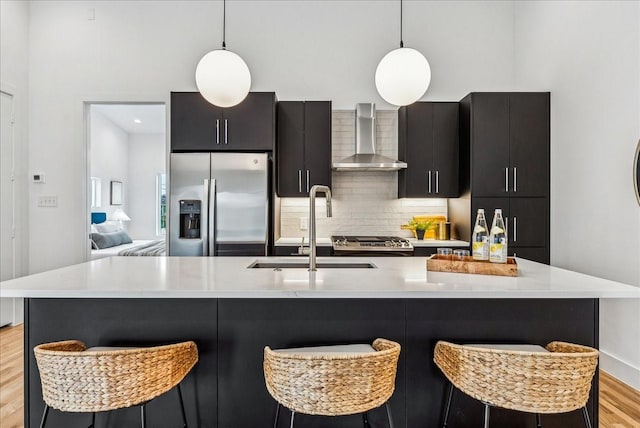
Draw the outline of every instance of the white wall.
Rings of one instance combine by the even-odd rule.
[[[160,173],[165,173],[166,165],[165,134],[129,134],[127,200],[128,200],[126,212],[132,220],[128,224],[129,234],[135,239],[156,239],[160,238],[156,233],[157,202],[156,187],[156,176]]]
[[[541,2],[515,2],[515,71],[518,90],[551,90],[551,261],[553,265],[634,285],[640,286],[640,209],[634,196],[632,177],[633,156],[640,134],[640,2],[615,2]],[[627,301],[601,300],[600,331],[603,369],[640,390],[640,299]]]
[[[203,53],[220,47],[222,2],[130,1],[124,2],[40,1],[31,3],[30,50],[30,158],[33,168],[47,173],[47,181],[42,190],[59,196],[59,208],[47,216],[40,210],[30,215],[32,272],[84,261],[86,230],[80,227],[85,216],[82,101],[166,101],[171,90],[195,90],[194,70]],[[353,108],[358,101],[375,101],[381,109],[387,108],[375,91],[373,76],[377,62],[389,50],[398,46],[398,1],[232,1],[227,2],[227,47],[243,56],[252,71],[252,90],[277,92],[279,99],[332,99],[334,109]],[[405,6],[404,45],[420,48],[429,59],[433,73],[432,82],[426,100],[456,100],[473,90],[513,90],[513,6],[511,2],[428,2],[406,1]],[[53,230],[44,225],[49,219],[61,226]],[[88,20],[89,9],[95,9],[95,20]],[[37,189],[31,186],[30,200]]]
[[[128,213],[129,189],[130,180],[128,176],[129,168],[129,134],[98,111],[92,108],[91,113],[90,140],[90,176],[100,178],[102,186],[101,191],[101,207],[93,209],[93,211],[106,212],[108,219],[114,211],[119,208]],[[124,205],[110,205],[110,181],[119,181],[123,183]],[[127,222],[123,222],[124,229],[128,228]],[[85,219],[85,229],[88,220]]]
[[[4,0],[0,2],[0,90],[13,95],[14,105],[14,162],[14,188],[16,195],[28,195],[28,182],[28,99],[29,95],[28,80],[29,23],[30,16],[28,2]],[[15,276],[22,276],[29,273],[29,225],[27,220],[29,211],[29,198],[23,197],[17,199],[14,206],[15,218]],[[15,324],[23,321],[23,310],[22,299],[12,299],[1,303],[3,310],[12,310],[12,321]]]
[[[14,126],[15,168],[15,195],[26,195],[28,191],[28,101],[29,92],[28,87],[29,17],[29,3],[21,1],[3,1],[0,4],[0,90],[13,95],[15,119]],[[16,235],[16,276],[21,276],[28,273],[28,236],[29,230],[27,221],[29,208],[27,198],[22,197],[17,200],[15,205]]]

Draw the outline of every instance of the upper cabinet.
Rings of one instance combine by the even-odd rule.
[[[450,198],[459,197],[459,143],[458,134],[459,108],[457,102],[417,102],[413,104],[399,109],[398,142],[398,158],[408,164],[407,168],[399,171],[398,180],[398,197],[421,198],[429,197]]]
[[[171,92],[171,152],[201,151],[268,151],[273,150],[275,139],[275,94],[271,92],[251,92],[240,105],[229,108],[220,108],[209,103],[197,92]]]
[[[277,194],[282,197],[297,197],[308,196],[311,186],[318,184],[331,186],[331,101],[282,101],[277,103],[277,148],[276,152],[277,172]]]
[[[550,129],[549,93],[475,93],[470,95],[462,102],[472,107],[469,126],[469,132],[472,140],[471,155],[472,162],[471,175],[472,192],[474,196],[491,197],[509,196],[540,197],[549,195],[550,159],[549,137]]]

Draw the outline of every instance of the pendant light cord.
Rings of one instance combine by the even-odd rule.
[[[404,1],[400,0],[400,47],[402,48],[404,47],[403,40],[403,2]]]
[[[223,32],[222,49],[225,50],[226,48],[226,0],[223,0]]]

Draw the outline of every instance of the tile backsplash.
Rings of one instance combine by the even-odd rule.
[[[322,195],[316,200],[317,237],[345,234],[412,236],[411,231],[400,230],[400,225],[407,223],[412,216],[422,214],[447,215],[447,199],[397,199],[397,172],[383,171],[376,172],[362,171],[334,171],[332,177],[332,198],[333,218],[326,218],[325,201]],[[355,111],[334,110],[332,114],[332,161],[337,161],[353,154],[355,150]],[[300,230],[300,219],[309,215],[309,198],[280,198],[280,237],[299,237],[308,236],[308,230]],[[376,113],[376,153],[397,159],[397,111],[378,111]]]

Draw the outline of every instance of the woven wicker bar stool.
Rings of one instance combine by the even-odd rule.
[[[444,418],[442,426],[446,428],[454,387],[484,403],[484,427],[489,428],[490,406],[536,414],[537,428],[542,428],[540,414],[557,414],[582,409],[585,426],[591,428],[591,424],[586,407],[593,378],[598,361],[598,351],[590,347],[557,341],[549,343],[545,348],[534,345],[458,345],[440,340],[435,346],[434,361],[450,382],[448,394],[445,404]]]
[[[400,345],[395,342],[378,338],[370,345],[349,345],[273,350],[267,346],[264,350],[264,373],[267,390],[277,403],[274,427],[277,426],[281,405],[291,410],[290,428],[293,428],[295,412],[311,415],[336,416],[362,414],[365,427],[369,427],[367,412],[386,403],[387,416],[389,425],[393,428],[393,422],[388,401],[394,392],[398,358],[400,353]]]
[[[45,405],[40,427],[44,428],[50,407],[65,412],[93,413],[90,428],[95,424],[95,413],[136,406],[141,407],[141,427],[146,428],[146,403],[177,386],[184,428],[188,427],[187,423],[180,383],[198,361],[197,345],[191,341],[163,346],[140,348],[87,348],[83,342],[75,340],[58,342],[42,344],[35,347],[34,352],[41,379],[43,397]]]

